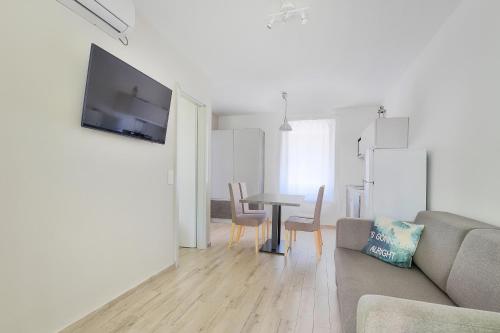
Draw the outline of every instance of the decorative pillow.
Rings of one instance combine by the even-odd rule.
[[[363,252],[369,255],[396,266],[406,268],[411,268],[412,258],[416,250],[424,225],[418,225],[397,220],[385,217],[380,217],[375,220],[371,230],[367,245],[363,248]]]

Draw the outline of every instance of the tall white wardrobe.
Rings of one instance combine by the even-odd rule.
[[[263,193],[264,187],[264,143],[265,137],[264,132],[260,129],[236,129],[232,130],[212,130],[212,200],[223,201],[230,201],[228,183],[233,182],[246,182],[249,195]]]

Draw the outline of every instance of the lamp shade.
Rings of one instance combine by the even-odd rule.
[[[292,128],[287,119],[285,118],[283,123],[280,127],[280,131],[292,131]]]

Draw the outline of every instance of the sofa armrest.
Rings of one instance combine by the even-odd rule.
[[[356,250],[360,251],[366,245],[368,241],[369,235],[373,222],[372,220],[361,219],[351,218],[342,218],[337,221],[336,228],[336,247],[346,248],[347,249]]]
[[[394,332],[422,333],[433,332],[441,332],[445,333],[460,332],[498,332],[500,329],[500,313],[429,303],[385,296],[373,295],[363,295],[359,301],[357,311],[357,333]]]

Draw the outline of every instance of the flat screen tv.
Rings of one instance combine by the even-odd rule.
[[[164,144],[165,142],[171,100],[172,90],[149,77],[96,45],[92,43],[88,71],[81,125],[85,127],[102,130]]]

